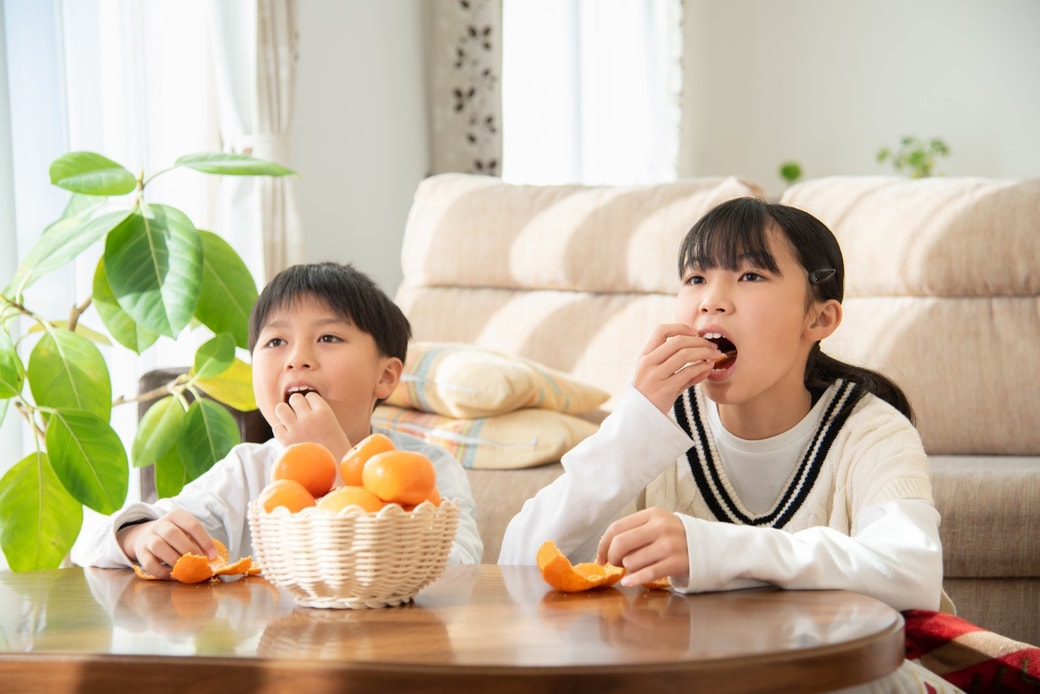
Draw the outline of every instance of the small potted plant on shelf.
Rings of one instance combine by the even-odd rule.
[[[145,179],[98,153],[73,151],[58,158],[50,167],[50,181],[73,194],[61,217],[44,230],[0,292],[0,423],[8,416],[22,416],[34,450],[16,462],[0,479],[0,546],[12,570],[25,571],[58,567],[81,532],[84,506],[108,515],[122,506],[128,495],[130,466],[154,465],[158,489],[167,496],[206,470],[240,440],[238,427],[221,402],[241,411],[255,409],[249,366],[236,357],[236,348],[246,348],[248,315],[257,296],[256,283],[239,255],[216,233],[196,228],[186,214],[173,207],[144,199],[149,184],[165,172],[186,167],[205,174],[283,176],[295,173],[278,164],[239,154],[198,154],[182,157],[171,167]],[[109,368],[98,344],[142,354],[162,336],[174,339],[196,324],[213,333],[197,350],[192,368],[147,398],[160,397],[140,421],[129,453],[111,424],[112,407],[140,399],[114,396]],[[74,305],[66,317],[43,316],[28,298],[27,289],[82,255],[96,252],[100,247],[90,295]],[[101,325],[85,325],[84,317],[92,306]]]

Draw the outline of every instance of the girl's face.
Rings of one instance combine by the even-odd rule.
[[[713,371],[702,384],[707,396],[719,404],[724,423],[738,436],[761,438],[787,429],[808,412],[809,395],[804,386],[804,371],[810,348],[823,335],[813,328],[823,305],[809,299],[807,272],[798,262],[789,243],[779,230],[770,227],[767,231],[768,246],[780,272],[756,266],[748,260],[741,261],[736,269],[694,267],[686,269],[677,302],[677,319],[713,341],[720,335],[731,343],[737,354],[733,363]],[[745,416],[745,429],[739,432],[730,426],[737,413],[730,411],[727,418],[725,406],[740,406]]]

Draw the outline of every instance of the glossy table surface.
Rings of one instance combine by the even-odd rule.
[[[660,590],[609,588],[574,594],[555,593],[543,582],[536,567],[451,566],[407,606],[332,611],[295,606],[291,596],[259,577],[196,585],[140,580],[129,570],[72,569],[0,575],[0,691],[293,692],[628,691],[825,691],[869,681],[893,672],[903,660],[903,621],[897,612],[875,599],[842,591],[787,591],[759,589],[688,596]]]

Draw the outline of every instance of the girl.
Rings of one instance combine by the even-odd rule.
[[[940,518],[932,502],[929,467],[905,394],[882,375],[838,361],[821,352],[819,342],[833,333],[841,322],[844,272],[839,244],[828,228],[807,212],[744,197],[719,205],[693,226],[680,247],[676,322],[656,328],[639,357],[633,382],[599,431],[562,458],[565,473],[527,502],[506,529],[499,564],[532,564],[540,543],[551,538],[572,561],[596,560],[626,567],[625,585],[639,585],[667,576],[676,592],[725,591],[769,583],[786,589],[845,589],[873,596],[900,610],[941,607],[942,558],[938,529]],[[896,674],[913,679],[928,671],[909,665]]]

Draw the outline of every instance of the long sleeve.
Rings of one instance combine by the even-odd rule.
[[[764,582],[788,589],[846,589],[875,597],[898,609],[938,609],[942,576],[941,547],[938,532],[939,514],[928,501],[917,499],[897,499],[862,509],[856,524],[860,529],[851,536],[823,525],[791,533],[781,530],[707,521],[680,514],[686,530],[690,565],[689,579],[685,584],[673,582],[673,587],[682,592],[715,591],[746,587]]]
[[[674,465],[676,458],[690,446],[690,439],[677,425],[653,406],[637,389],[629,386],[614,412],[606,418],[597,432],[562,457],[564,473],[526,502],[520,511],[510,522],[504,535],[498,564],[528,565],[535,563],[537,550],[542,543],[551,539],[574,561],[591,561],[594,557],[599,537],[626,506],[631,504],[649,482]]]
[[[210,535],[224,542],[232,559],[252,555],[251,537],[247,519],[249,500],[257,498],[267,481],[270,468],[283,447],[274,439],[264,444],[245,443],[234,447],[227,456],[198,478],[190,483],[176,497],[160,499],[153,503],[133,502],[103,521],[87,540],[79,542],[73,559],[76,564],[106,568],[126,568],[133,565],[118,545],[116,534],[125,524],[157,519],[174,508],[183,508],[200,521]]]

